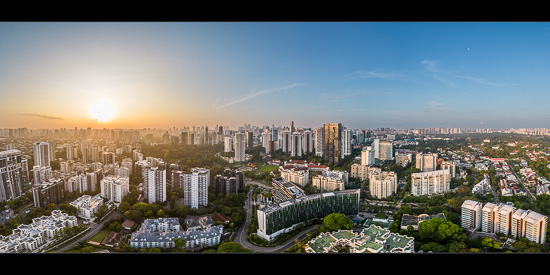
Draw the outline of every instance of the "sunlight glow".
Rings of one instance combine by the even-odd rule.
[[[90,115],[97,120],[102,122],[106,122],[110,120],[114,117],[116,113],[116,109],[113,103],[109,101],[105,100],[100,100],[93,104],[90,109]]]

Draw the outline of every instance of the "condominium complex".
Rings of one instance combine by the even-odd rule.
[[[500,204],[487,203],[482,207],[480,202],[469,200],[465,200],[461,208],[461,226],[467,230],[480,230],[486,233],[501,233],[507,236],[511,236],[517,239],[524,237],[533,242],[542,244],[546,243],[547,225],[548,217],[530,210],[517,209],[511,205],[499,203]]]
[[[352,189],[354,190],[337,191],[333,192],[316,194],[308,196],[301,196],[275,204],[266,206],[257,210],[258,222],[258,236],[266,240],[270,240],[282,233],[287,232],[299,224],[314,219],[320,219],[332,213],[340,213],[346,215],[357,215],[359,210],[359,199],[360,189]]]
[[[302,134],[299,132],[293,132],[291,135],[290,139],[291,141],[290,152],[291,156],[302,156]]]
[[[350,129],[345,129],[343,130],[342,143],[342,149],[343,157],[349,155],[351,155],[352,147],[351,141],[352,139],[352,130]]]
[[[129,177],[111,176],[106,176],[100,181],[101,191],[101,197],[109,201],[116,203],[120,203],[125,196],[129,193]]]
[[[38,141],[33,144],[34,150],[34,164],[38,166],[50,166],[51,155],[50,145],[48,142],[42,141]]]
[[[305,192],[297,186],[287,181],[280,177],[272,179],[272,188],[271,192],[273,196],[274,202],[281,202],[296,198],[305,196]]]
[[[23,184],[29,180],[29,173],[27,160],[22,157],[21,151],[17,150],[0,151],[0,202],[17,199],[23,195]]]
[[[343,131],[343,127],[341,123],[331,123],[323,125],[323,157],[326,162],[332,163],[335,165],[340,165],[342,160],[343,151],[342,139]]]
[[[144,197],[149,204],[156,203],[163,203],[166,199],[166,170],[163,164],[158,166],[150,167],[144,167],[142,173],[143,173]]]
[[[338,247],[344,246],[349,247],[351,253],[414,253],[414,238],[390,232],[390,230],[382,228],[376,225],[372,224],[368,228],[364,228],[361,232],[357,233],[351,230],[339,230],[335,232],[324,232],[308,242],[305,247],[306,253],[338,253]]]
[[[477,230],[481,227],[481,223],[482,211],[481,213],[482,206],[480,202],[469,200],[465,200],[461,207],[461,225],[463,229],[470,230]]]
[[[285,165],[283,166],[279,166],[279,171],[282,178],[286,181],[294,183],[299,185],[300,186],[305,187],[305,185],[309,183],[309,169],[306,167],[296,167],[293,165]]]
[[[36,165],[34,166],[33,167],[33,183],[35,184],[39,184],[44,181],[46,181],[52,177],[52,170],[50,166],[42,166]]]
[[[437,159],[438,157],[436,153],[430,154],[424,154],[420,153],[416,155],[416,168],[423,172],[435,171],[437,168]]]
[[[345,182],[342,178],[335,175],[317,175],[312,178],[312,185],[317,188],[322,192],[329,192],[337,190],[345,190]]]
[[[50,178],[32,186],[32,195],[33,193],[34,206],[44,208],[46,209],[49,204],[54,203],[56,204],[63,201],[65,198],[65,181],[61,178]]]
[[[218,245],[221,241],[221,237],[223,233],[223,225],[211,226],[202,230],[184,231],[181,230],[178,218],[161,218],[157,219],[146,219],[137,231],[133,233],[129,241],[131,247],[138,249],[149,249],[154,247],[159,248],[174,248],[175,246],[174,239],[182,239],[186,241],[186,248],[191,249],[208,247]]]
[[[369,173],[369,187],[370,195],[375,198],[386,198],[396,193],[397,193],[397,174],[393,171],[380,171],[380,169],[373,169],[373,173]]]
[[[182,174],[183,178],[184,198],[184,204],[189,206],[192,208],[197,209],[201,206],[205,206],[208,205],[208,189],[210,182],[210,170],[203,168],[193,168],[190,173],[186,173]]]
[[[389,141],[380,141],[379,144],[379,159],[384,160],[391,160],[394,158],[393,155],[393,144]]]
[[[78,216],[84,219],[92,220],[95,219],[95,212],[96,214],[104,203],[102,196],[96,196],[84,195],[69,203],[73,206],[77,208],[78,212]]]
[[[314,140],[315,155],[318,156],[323,156],[323,127],[315,127],[314,130],[314,136],[315,142]]]
[[[34,252],[49,241],[54,239],[56,235],[61,233],[65,227],[72,227],[77,225],[77,220],[75,216],[71,216],[58,210],[53,210],[50,216],[43,216],[32,219],[32,224],[20,224],[13,230],[11,235],[7,236],[0,235],[0,253],[15,253]]]
[[[367,146],[361,153],[361,165],[373,165],[375,162],[375,151],[371,146]]]
[[[364,165],[357,163],[355,163],[351,165],[350,177],[354,178],[358,178],[362,180],[364,180],[368,179],[369,171],[370,170],[374,168],[368,165]]]
[[[234,140],[233,138],[234,145],[233,147],[235,151],[235,155],[234,160],[237,162],[241,162],[246,160],[245,152],[246,148],[246,134],[242,132],[236,132],[234,135]]]
[[[451,175],[449,170],[436,170],[436,171],[413,173],[411,175],[411,195],[417,196],[439,194],[445,193],[450,191],[450,187]]]
[[[116,156],[114,152],[102,152],[101,155],[101,161],[104,165],[109,164],[114,164],[116,161]]]
[[[312,131],[308,129],[309,130],[304,130],[302,133],[302,150],[304,154],[311,153],[315,152],[314,151],[314,144],[313,133]]]

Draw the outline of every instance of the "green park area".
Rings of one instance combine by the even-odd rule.
[[[266,172],[270,173],[269,172],[277,170],[280,167],[277,165],[266,165],[259,168],[259,171]]]

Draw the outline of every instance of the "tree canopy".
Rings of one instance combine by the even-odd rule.
[[[419,224],[419,235],[422,240],[428,240],[443,241],[451,237],[454,235],[463,231],[463,229],[457,225],[447,220],[442,219],[437,217],[429,220],[424,221]]]
[[[323,223],[325,227],[328,231],[337,231],[340,229],[348,230],[353,228],[354,224],[352,220],[343,214],[339,213],[333,213],[328,215],[323,219]]]

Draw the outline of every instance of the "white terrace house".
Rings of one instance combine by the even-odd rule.
[[[10,253],[31,252],[37,249],[48,241],[51,240],[66,227],[72,227],[77,225],[77,221],[76,217],[63,213],[59,210],[53,210],[51,216],[45,216],[34,218],[31,224],[22,224],[13,230],[12,234],[8,236],[0,236],[0,253]]]

